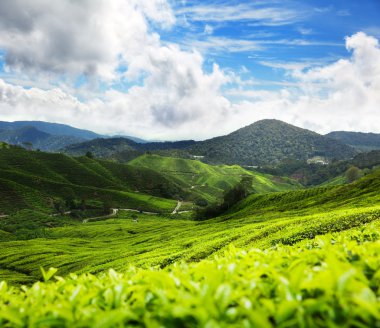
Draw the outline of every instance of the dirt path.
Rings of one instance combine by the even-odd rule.
[[[92,220],[99,219],[106,219],[114,217],[118,213],[119,209],[113,208],[112,211],[112,213],[107,215],[95,217],[89,218],[83,220],[82,223],[87,223]]]
[[[181,205],[182,205],[182,201],[179,201],[179,199],[176,207],[171,214],[177,214],[179,209],[180,209]]]
[[[126,211],[135,212],[144,214],[153,215],[157,215],[160,214],[156,212],[140,211],[136,209],[120,209],[118,210]]]

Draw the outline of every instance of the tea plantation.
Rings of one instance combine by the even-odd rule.
[[[348,185],[251,195],[218,217],[207,220],[193,221],[190,213],[171,215],[151,215],[120,210],[113,218],[86,222],[71,220],[66,216],[53,216],[35,209],[24,210],[0,220],[0,312],[0,326],[15,327],[250,327],[380,327],[380,170],[376,170],[357,181]]]

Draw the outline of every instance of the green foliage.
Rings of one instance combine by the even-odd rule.
[[[4,282],[0,283],[0,325],[7,327],[41,326],[46,327],[120,327],[125,326],[148,327],[304,327],[376,327],[380,320],[379,290],[380,246],[378,225],[364,227],[321,237],[292,246],[278,246],[264,251],[257,249],[247,251],[229,248],[224,254],[196,264],[178,263],[164,270],[156,268],[140,269],[130,267],[121,274],[110,269],[107,273],[95,276],[89,274],[71,275],[65,278],[56,277],[56,281],[38,282],[28,287],[13,287]]]
[[[348,182],[344,174],[351,166],[355,166],[361,169],[368,169],[362,172],[366,175],[368,170],[380,165],[380,151],[372,151],[368,153],[358,153],[354,158],[347,160],[340,160],[330,161],[327,165],[308,163],[304,161],[293,159],[287,159],[276,165],[266,165],[259,168],[259,171],[265,173],[282,176],[287,176],[297,180],[305,186],[314,186],[322,184],[343,184]]]
[[[0,218],[0,281],[0,320],[0,327],[121,327],[125,326],[148,327],[339,327],[377,327],[380,322],[380,233],[380,170],[376,170],[350,184],[292,191],[251,195],[230,207],[220,216],[202,222],[188,220],[188,213],[178,214],[177,218],[121,210],[111,219],[87,223],[66,224],[62,217],[55,217],[36,211],[22,211],[12,216]],[[70,203],[82,199],[87,210],[94,206],[109,207],[106,201],[119,202],[118,196],[139,197],[131,192],[106,189],[102,197],[88,197],[88,193],[79,194],[77,189],[88,191],[89,187],[60,182]],[[123,170],[110,169],[111,165],[88,158],[77,160],[93,173],[112,183],[112,177],[121,177]],[[227,194],[226,201],[245,195],[260,175],[247,175],[233,193]],[[27,180],[28,175],[17,174],[12,175],[17,182],[8,183],[8,187],[21,186],[22,178]],[[68,180],[74,177],[47,170],[46,175]],[[25,164],[30,172],[39,168],[32,161]],[[51,179],[41,183],[52,194]],[[154,205],[159,208],[174,208],[173,203]],[[150,203],[167,201],[152,197]],[[32,192],[29,198],[24,198],[26,204],[34,199]],[[24,190],[33,187],[25,182]],[[99,195],[103,189],[93,187]],[[59,276],[54,268],[59,268]]]
[[[358,179],[359,178],[361,173],[359,168],[355,167],[356,166],[351,166],[345,173],[346,179],[347,177],[348,182],[352,182]]]
[[[265,165],[278,163],[287,158],[298,159],[305,161],[315,156],[323,156],[331,159],[335,158],[340,159],[350,158],[357,153],[354,149],[336,140],[331,139],[311,131],[299,128],[277,120],[262,120],[238,130],[226,136],[218,137],[197,143],[186,150],[193,155],[204,155],[203,161],[210,163],[216,163],[248,165]]]
[[[199,261],[221,252],[231,244],[247,249],[253,247],[264,249],[281,242],[285,244],[293,244],[302,239],[311,238],[329,231],[341,231],[379,220],[380,182],[379,171],[346,186],[320,188],[262,195],[250,195],[221,216],[201,222],[189,220],[188,213],[180,214],[175,217],[138,214],[138,223],[134,222],[132,216],[137,212],[121,211],[110,220],[44,229],[44,234],[38,239],[11,241],[12,234],[0,234],[4,238],[1,244],[0,267],[8,272],[13,272],[9,280],[17,282],[26,282],[39,279],[39,266],[60,268],[60,272],[63,276],[69,273],[100,272],[111,268],[124,271],[130,264],[138,266],[154,266],[165,267],[179,260],[190,261]],[[33,222],[33,213],[28,219]]]
[[[223,199],[221,203],[217,205],[214,204],[210,206],[203,209],[197,209],[195,220],[202,220],[218,216],[222,214],[223,212],[227,211],[232,207],[247,197],[251,189],[252,184],[252,180],[253,180],[251,176],[243,177],[241,181],[233,187],[228,190],[224,193]]]
[[[50,269],[46,272],[43,267],[40,267],[41,272],[44,282],[46,282],[50,280],[55,274],[58,270],[59,269],[53,268],[48,268]]]
[[[192,200],[199,199],[203,199],[210,203],[215,203],[221,200],[225,192],[235,186],[245,177],[251,181],[249,188],[251,192],[261,193],[297,189],[301,186],[291,179],[284,179],[244,169],[237,165],[231,166],[222,165],[216,166],[212,166],[201,162],[197,160],[159,156],[160,155],[148,155],[146,154],[135,159],[128,163],[133,166],[139,168],[143,167],[158,172],[174,183],[180,186],[186,193],[182,194],[183,198]]]
[[[171,212],[175,206],[176,201],[163,199],[162,197],[173,197],[180,193],[181,188],[158,173],[145,168],[138,168],[122,164],[99,161],[86,157],[74,158],[61,154],[53,154],[27,151],[16,147],[9,147],[0,150],[0,208],[5,213],[10,213],[27,208],[47,212],[62,212],[75,208],[77,203],[84,199],[105,203],[124,208],[135,208],[139,207],[145,210]]]
[[[341,159],[350,158],[357,153],[353,148],[339,141],[323,136],[311,131],[299,128],[277,120],[262,120],[234,132],[228,135],[214,138],[199,142],[191,141],[138,143],[124,138],[97,139],[65,147],[65,152],[72,155],[83,155],[88,151],[93,152],[96,157],[116,160],[125,162],[148,152],[173,157],[193,158],[193,156],[203,156],[202,161],[212,164],[219,164],[259,165],[277,163],[287,158],[295,158],[306,160],[314,156],[321,156]]]
[[[380,134],[370,133],[355,132],[341,131],[335,131],[337,132],[332,132],[326,135],[328,137],[332,139],[338,140],[345,143],[345,144],[350,145],[362,151],[368,151],[373,150],[380,149]]]

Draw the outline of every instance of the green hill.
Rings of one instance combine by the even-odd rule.
[[[354,149],[336,140],[330,139],[311,131],[304,129],[276,120],[262,120],[238,130],[226,136],[218,137],[198,143],[187,150],[192,154],[197,155],[204,156],[204,161],[211,163],[238,164],[243,165],[255,165],[272,164],[277,163],[286,158],[292,158],[300,160],[306,160],[315,156],[323,156],[329,158],[343,159],[352,157],[355,153]]]
[[[162,155],[187,158],[192,158],[196,156],[201,156],[204,162],[212,164],[235,164],[253,166],[278,163],[287,158],[291,158],[305,161],[316,156],[320,156],[332,159],[347,159],[352,157],[357,153],[355,149],[341,142],[305,129],[300,128],[277,120],[262,120],[238,130],[228,135],[197,142],[191,140],[174,142],[159,142],[137,143],[124,138],[97,139],[67,146],[63,151],[72,155],[83,155],[90,150],[96,157],[105,158],[110,158],[120,161],[125,162],[141,155],[147,151]]]
[[[62,154],[56,154],[25,150],[17,147],[10,147],[4,144],[4,148],[0,150],[0,178],[2,185],[0,192],[0,213],[9,213],[26,208],[49,212],[55,212],[62,202],[69,203],[87,202],[89,206],[102,206],[101,203],[107,203],[109,206],[171,212],[175,207],[175,200],[182,199],[190,201],[201,199],[214,202],[221,198],[224,192],[239,182],[242,176],[248,175],[253,177],[252,192],[266,192],[300,188],[299,185],[289,180],[251,172],[236,166],[230,167],[224,166],[214,167],[197,161],[145,155],[128,164],[124,164],[85,157],[72,157]]]
[[[379,319],[379,302],[378,273],[380,269],[380,169],[353,183],[346,185],[250,196],[221,216],[207,221],[174,220],[159,216],[138,214],[139,222],[132,221],[130,212],[120,210],[116,217],[108,220],[74,225],[58,225],[56,221],[50,222],[51,228],[40,228],[52,219],[41,213],[23,212],[12,217],[13,225],[0,224],[0,280],[6,280],[16,287],[0,282],[0,326],[42,325],[47,327],[96,325],[104,327],[126,326],[213,326],[258,326],[262,327],[285,326],[338,326],[357,327],[376,326]],[[12,230],[17,222],[29,224],[38,228],[38,233],[26,240],[20,240]],[[50,279],[56,270],[43,271],[43,278],[48,282],[31,284],[41,278],[40,267],[58,267],[58,280]],[[188,162],[176,162],[177,167],[192,169]],[[28,287],[17,287],[21,283],[26,283]]]
[[[0,149],[0,178],[1,182],[0,197],[0,213],[9,213],[26,208],[49,212],[57,211],[56,206],[60,201],[84,201],[88,203],[107,203],[112,206],[138,208],[147,210],[172,211],[176,204],[175,200],[163,199],[163,197],[176,199],[182,192],[181,188],[159,174],[149,169],[132,167],[127,165],[99,161],[85,157],[79,158],[74,158],[61,154],[53,154],[26,150],[14,147]]]
[[[143,143],[134,141],[124,137],[114,137],[112,138],[100,138],[67,146],[63,150],[65,153],[76,156],[84,155],[88,152],[91,152],[94,156],[105,159],[112,159],[124,162],[139,156],[148,151],[153,151],[157,152],[170,150],[173,149],[185,149],[196,142],[191,140],[187,141],[167,142],[145,142]]]
[[[211,256],[215,253],[222,254],[224,249],[232,243],[238,247],[267,249],[278,243],[290,244],[333,231],[338,232],[379,220],[380,216],[380,170],[346,186],[318,188],[250,196],[220,217],[200,222],[180,219],[174,220],[159,216],[139,214],[139,223],[132,222],[130,212],[120,211],[114,219],[78,225],[46,229],[42,238],[20,241],[5,241],[1,244],[0,267],[6,270],[15,272],[14,280],[18,281],[36,279],[39,275],[39,265],[46,267],[52,266],[61,268],[61,274],[72,272],[99,272],[111,268],[123,271],[130,264],[146,267],[151,266],[164,267],[179,260],[190,261],[197,261]],[[14,232],[6,225],[0,228],[4,232]],[[38,213],[38,221],[45,221]],[[29,212],[30,220],[34,220],[33,214]],[[4,240],[10,240],[10,236],[6,235]],[[19,276],[18,271],[28,276]],[[20,218],[25,221],[25,213]],[[13,221],[20,219],[16,216]]]
[[[127,163],[136,167],[144,167],[160,173],[196,197],[205,199],[211,203],[221,198],[224,192],[238,183],[244,176],[248,176],[252,178],[252,192],[261,193],[297,189],[301,186],[293,180],[269,175],[247,170],[237,165],[231,166],[224,165],[212,166],[199,161],[180,158],[167,157],[156,155],[143,155]]]
[[[357,132],[339,131],[335,131],[327,134],[326,137],[333,139],[338,140],[346,144],[356,148],[361,151],[365,151],[378,150],[380,149],[380,134],[370,133]]]

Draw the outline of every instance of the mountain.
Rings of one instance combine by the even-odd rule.
[[[203,161],[210,163],[218,163],[248,165],[259,165],[276,163],[287,158],[295,158],[301,160],[306,160],[315,156],[321,156],[329,158],[343,159],[353,157],[357,152],[351,147],[346,145],[339,141],[331,139],[311,131],[304,129],[276,120],[262,120],[238,130],[228,135],[215,138],[200,142],[187,149],[193,155],[204,156]]]
[[[22,121],[8,122],[0,121],[0,129],[5,130],[13,130],[25,127],[33,127],[37,129],[42,132],[52,135],[59,136],[68,136],[80,138],[82,140],[89,140],[101,137],[102,136],[91,131],[75,128],[68,125],[63,124],[46,122],[40,121]]]
[[[153,152],[165,151],[175,149],[185,149],[192,145],[194,145],[196,142],[192,140],[169,142],[147,142],[143,143],[134,141],[123,137],[119,137],[117,138],[101,138],[76,144],[69,145],[63,149],[64,152],[71,155],[78,156],[86,154],[87,152],[91,152],[95,156],[101,158],[113,159],[126,162],[143,154],[148,151],[155,151]]]
[[[277,163],[286,158],[294,158],[305,161],[315,156],[320,156],[329,158],[344,159],[353,157],[357,152],[351,147],[339,141],[331,139],[311,131],[304,129],[276,120],[262,120],[227,135],[199,142],[193,140],[172,142],[151,142],[140,144],[124,138],[97,139],[66,147],[63,151],[72,155],[83,155],[88,151],[92,152],[95,156],[123,161],[128,161],[147,151],[169,156],[189,158],[199,158],[203,161],[210,164],[235,164],[253,166]]]
[[[71,144],[78,143],[101,137],[101,136],[93,132],[85,130],[74,128],[70,126],[62,124],[53,123],[38,121],[24,121],[8,122],[0,121],[0,141],[6,142],[11,144],[23,146],[30,148],[39,149],[45,151],[56,151]]]
[[[39,149],[45,151],[56,151],[66,146],[71,144],[81,142],[86,140],[82,138],[74,136],[66,135],[52,135],[48,133],[41,131],[36,128],[32,126],[25,126],[20,128],[8,129],[0,129],[0,141],[15,145],[23,146],[28,148]]]
[[[326,137],[333,139],[338,140],[346,144],[356,148],[361,151],[380,150],[380,134],[370,133],[355,132],[339,131],[335,131],[327,134]]]

